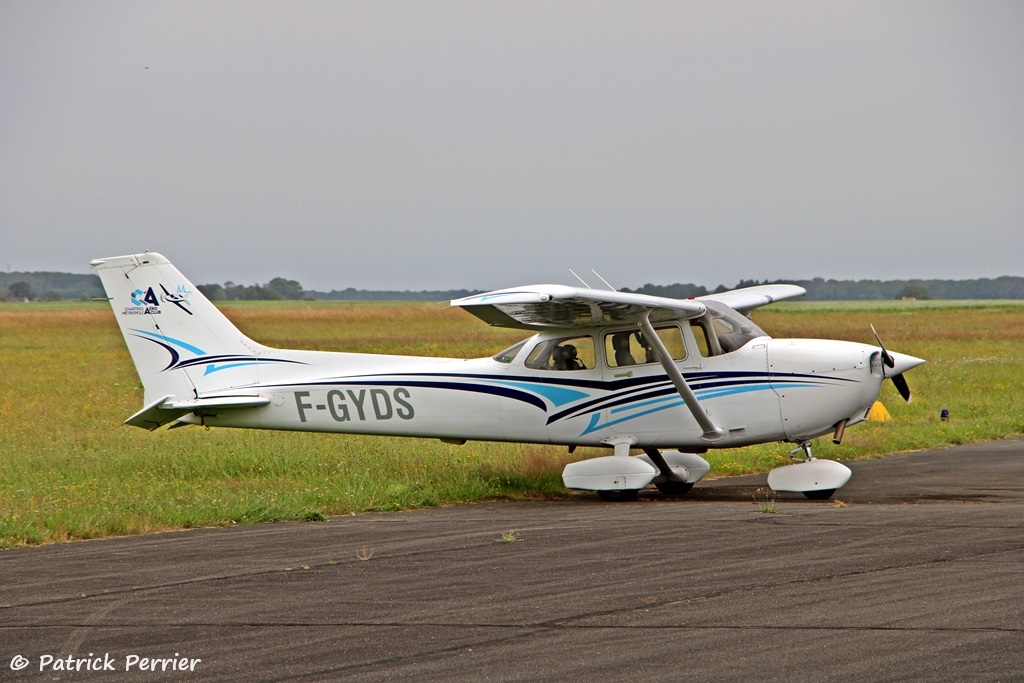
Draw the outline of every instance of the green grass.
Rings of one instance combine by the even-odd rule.
[[[393,510],[479,500],[566,496],[559,477],[564,463],[604,452],[581,450],[570,456],[565,448],[472,442],[460,447],[429,440],[192,428],[152,432],[122,426],[122,421],[141,407],[143,391],[107,303],[0,304],[0,547],[183,528],[289,520],[318,520],[330,515],[376,510]],[[761,310],[756,320],[776,337],[803,336],[872,341],[869,324],[874,323],[888,348],[929,359],[927,364],[907,375],[916,397],[908,407],[887,383],[882,398],[894,420],[853,426],[840,447],[823,438],[815,443],[816,456],[844,459],[1024,434],[1024,403],[1018,400],[1024,385],[1024,304],[1016,302],[931,302],[783,303]],[[295,348],[474,357],[489,355],[522,338],[522,332],[489,328],[464,312],[431,303],[248,302],[224,305],[225,312],[249,335],[269,345]],[[762,471],[785,461],[789,444],[766,445],[708,453],[714,476]],[[942,407],[952,411],[949,423],[938,420]]]

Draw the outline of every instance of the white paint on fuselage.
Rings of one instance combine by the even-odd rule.
[[[621,368],[609,368],[597,343],[597,367],[571,371],[526,368],[525,360],[531,348],[553,336],[543,332],[532,338],[509,364],[487,358],[471,360],[303,351],[275,351],[290,363],[260,365],[257,383],[248,390],[271,399],[270,405],[254,410],[229,410],[187,420],[217,426],[495,441],[510,441],[597,446],[610,437],[627,433],[637,439],[637,446],[702,450],[712,445],[701,440],[701,431],[657,362]],[[821,340],[776,340],[761,336],[734,352],[707,358],[694,354],[678,364],[705,411],[729,433],[712,447],[734,447],[767,441],[798,440],[830,432],[836,423],[865,413],[877,395],[882,376],[871,372],[871,356],[878,348],[861,344]],[[235,385],[228,393],[238,395]]]

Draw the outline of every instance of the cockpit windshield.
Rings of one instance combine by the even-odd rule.
[[[751,320],[729,307],[714,301],[706,301],[707,314],[690,322],[703,354],[707,356],[733,352],[741,348],[748,342],[757,337],[768,335]]]

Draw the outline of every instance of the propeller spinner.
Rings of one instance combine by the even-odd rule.
[[[871,325],[871,329],[881,351],[884,376],[892,380],[894,385],[901,396],[908,404],[912,399],[911,389],[902,373],[925,362],[924,360],[905,354],[889,352],[885,348],[875,328]]]

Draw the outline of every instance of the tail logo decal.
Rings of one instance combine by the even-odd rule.
[[[158,297],[151,285],[146,290],[140,289],[135,290],[130,294],[131,306],[125,306],[122,315],[158,314],[162,312],[160,308],[161,303],[171,303],[189,315],[194,315],[189,306],[188,298],[193,292],[184,285],[179,285],[173,294],[164,284],[157,284],[162,292]]]

